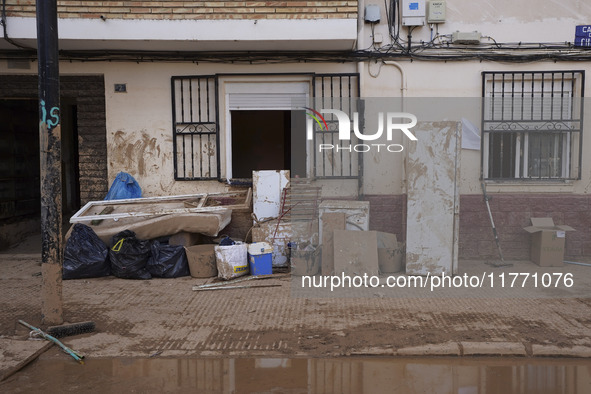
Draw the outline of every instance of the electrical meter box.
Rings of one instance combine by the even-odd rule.
[[[366,5],[365,8],[365,13],[364,18],[366,23],[379,23],[380,21],[380,7],[377,5]]]
[[[423,26],[425,23],[425,0],[402,0],[402,10],[401,8],[402,24],[404,26]]]
[[[446,2],[440,0],[436,1],[432,0],[427,2],[427,23],[431,24],[432,23],[441,23],[445,22],[446,18]]]

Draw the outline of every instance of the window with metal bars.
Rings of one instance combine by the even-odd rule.
[[[321,126],[313,123],[314,131],[314,146],[321,144],[341,144],[341,149],[318,152],[314,149],[313,164],[315,178],[331,179],[329,178],[350,179],[359,178],[362,171],[362,155],[349,148],[358,143],[357,137],[352,136],[351,141],[339,141],[338,134],[338,120],[334,114],[326,114],[325,119],[329,130],[322,130]],[[348,74],[318,74],[313,76],[313,95],[316,99],[315,105],[327,109],[338,109],[350,114],[357,109],[360,93],[359,74],[355,73]]]
[[[171,78],[173,130],[174,168],[174,180],[203,180],[220,178],[220,141],[219,118],[218,75],[206,75],[204,76],[176,76]],[[312,95],[320,103],[328,108],[340,109],[350,113],[360,94],[359,73],[319,74],[298,74],[298,76],[309,75],[312,88]],[[359,179],[362,163],[360,153],[344,149],[338,152],[313,153],[313,176],[317,178],[343,178]],[[326,120],[330,130],[315,129],[314,138],[315,145],[322,143],[338,143],[338,128],[337,119],[327,115]],[[352,139],[350,142],[353,146],[357,142]]]
[[[220,177],[219,147],[218,84],[216,76],[190,76],[186,77],[172,77],[173,138],[174,160],[174,180],[197,180],[216,179]]]
[[[568,71],[520,72],[482,72],[482,92],[483,96],[482,117],[482,175],[484,180],[507,180],[522,179],[545,180],[559,180],[580,179],[581,173],[582,142],[584,81],[584,71]]]

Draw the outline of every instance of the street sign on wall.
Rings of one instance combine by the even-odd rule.
[[[580,25],[576,26],[575,37],[575,41],[574,45],[581,47],[591,47],[591,25]]]

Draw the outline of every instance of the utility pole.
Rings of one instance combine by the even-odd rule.
[[[41,296],[42,300],[41,309],[43,324],[56,325],[63,323],[62,292],[62,262],[63,258],[62,241],[62,200],[61,157],[60,91],[57,11],[57,0],[36,0],[36,8],[38,57],[39,103],[40,172],[42,259],[42,285]]]

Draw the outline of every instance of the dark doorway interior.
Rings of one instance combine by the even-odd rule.
[[[0,220],[40,214],[40,165],[39,142],[39,116],[38,101],[34,99],[1,99],[0,104],[0,169]],[[78,166],[77,106],[65,99],[61,106],[62,158],[62,200],[64,216],[70,216],[80,208],[80,200]]]
[[[231,112],[232,126],[232,170],[233,178],[252,178],[252,170],[276,170],[289,169],[290,163],[290,111],[274,110],[241,110]]]
[[[62,143],[62,195],[63,215],[68,217],[73,215],[81,206],[80,199],[79,170],[79,162],[78,131],[77,106],[74,100],[66,99],[61,99],[61,121]]]
[[[292,135],[292,111],[286,110],[235,110],[231,112],[232,148],[232,178],[252,178],[252,170],[290,170],[292,176],[298,175],[305,176],[305,134],[300,137]],[[301,160],[296,158],[301,156],[298,153],[292,163],[292,152],[299,152],[303,152]],[[298,120],[301,116],[296,113],[294,121]]]
[[[20,99],[16,100],[0,100],[0,219],[4,219],[40,213],[39,173],[39,158],[38,107],[37,100]]]

